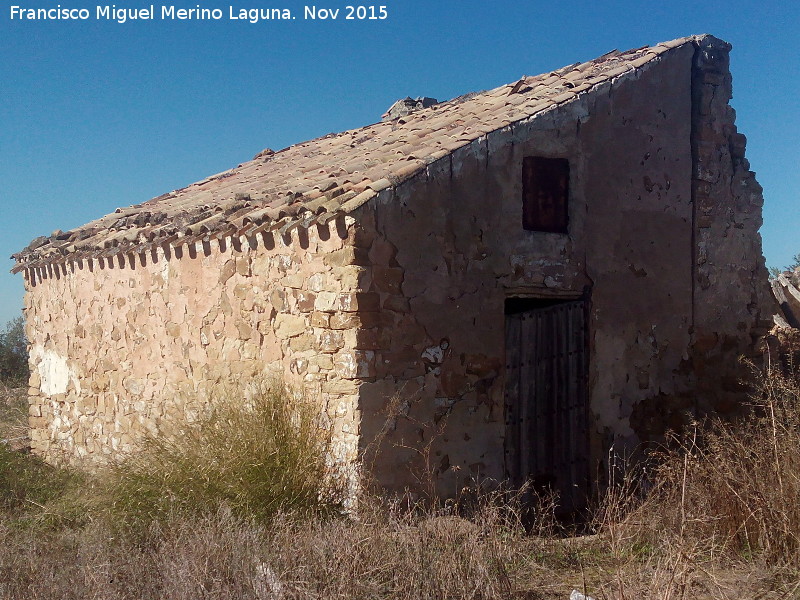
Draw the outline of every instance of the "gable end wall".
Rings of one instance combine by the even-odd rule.
[[[757,229],[760,224],[760,195],[751,173],[747,172],[726,94],[717,94],[712,115],[698,112],[698,79],[704,72],[693,65],[703,50],[689,44],[672,51],[655,63],[554,111],[489,134],[428,167],[427,172],[398,188],[393,198],[363,208],[358,219],[375,224],[391,286],[380,291],[384,347],[376,349],[376,374],[360,385],[361,445],[378,480],[389,489],[412,488],[447,497],[473,481],[504,479],[505,392],[504,301],[509,297],[568,298],[589,297],[590,364],[589,390],[591,478],[603,480],[610,448],[625,456],[705,410],[734,413],[742,399],[738,355],[749,350],[759,322],[758,299],[766,280]],[[521,223],[521,166],[524,155],[570,158],[570,235],[522,231]],[[698,194],[698,163],[705,159],[717,185],[703,203]],[[698,153],[701,127],[718,133],[714,147]],[[733,396],[720,388],[720,367],[730,378]],[[721,80],[731,84],[726,62]],[[717,331],[710,345],[704,336]]]

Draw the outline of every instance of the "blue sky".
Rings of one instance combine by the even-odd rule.
[[[447,99],[596,57],[615,48],[623,50],[697,33],[711,33],[733,43],[734,105],[739,129],[748,136],[747,155],[764,189],[764,248],[769,266],[785,266],[799,250],[800,120],[797,116],[800,94],[800,3],[727,1],[617,2],[404,1],[380,0],[389,13],[386,21],[344,21],[346,2],[309,0],[309,6],[342,9],[336,21],[315,22],[302,20],[304,4],[290,0],[167,1],[117,0],[116,7],[137,8],[168,6],[222,8],[226,17],[219,21],[48,21],[22,21],[10,19],[10,6],[88,8],[93,13],[102,2],[79,0],[6,0],[0,10],[0,212],[0,254],[6,258],[39,235],[72,228],[124,206],[140,202],[234,166],[268,147],[276,150],[306,139],[375,122],[394,100],[411,94]],[[13,263],[7,258],[0,273],[0,325],[20,313],[23,277],[7,274]],[[298,16],[295,20],[252,23],[227,19],[229,8],[289,8]]]

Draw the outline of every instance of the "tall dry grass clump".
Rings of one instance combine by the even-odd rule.
[[[178,424],[170,436],[148,437],[138,450],[114,465],[98,479],[92,510],[129,524],[146,523],[173,515],[211,514],[223,506],[237,515],[263,522],[269,521],[277,512],[310,513],[337,511],[345,497],[345,483],[330,460],[332,440],[329,429],[321,424],[320,406],[307,398],[293,393],[279,383],[261,383],[252,385],[245,391],[222,391],[210,402],[208,411],[192,422]]]
[[[693,432],[661,456],[660,465],[644,480],[636,470],[613,482],[596,512],[594,535],[576,536],[556,520],[552,497],[528,506],[525,491],[473,490],[447,502],[414,503],[409,497],[393,499],[363,492],[357,504],[341,511],[345,490],[330,460],[331,440],[316,403],[289,395],[282,386],[256,386],[255,393],[218,393],[206,414],[163,438],[146,440],[141,449],[106,472],[83,476],[45,464],[30,455],[0,447],[0,598],[195,599],[329,599],[529,598],[563,600],[574,590],[601,600],[643,598],[664,600],[757,597],[765,599],[795,597],[800,586],[798,493],[800,489],[800,395],[796,381],[773,372],[762,381],[750,418],[737,424],[716,424]]]
[[[281,514],[266,524],[236,516],[226,508],[204,515],[173,515],[162,521],[154,521],[135,537],[126,533],[111,535],[102,521],[56,531],[13,531],[0,522],[0,599],[23,598],[56,600],[66,598],[129,599],[150,598],[236,600],[322,599],[385,600],[563,598],[581,581],[581,575],[556,573],[543,563],[546,553],[563,554],[557,543],[528,536],[513,505],[500,496],[486,495],[463,510],[457,505],[438,512],[403,503],[366,498],[352,515],[335,519]]]
[[[663,455],[647,500],[626,519],[625,525],[633,528],[632,535],[655,548],[662,546],[667,538],[696,552],[704,551],[735,555],[744,558],[756,558],[800,568],[800,386],[796,377],[774,369],[761,375],[753,397],[752,411],[748,417],[732,424],[717,421],[704,429],[698,427],[675,443],[675,447]]]

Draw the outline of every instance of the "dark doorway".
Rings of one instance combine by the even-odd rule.
[[[519,486],[530,480],[535,493],[556,493],[559,498],[559,513],[573,514],[585,506],[588,493],[587,375],[588,369],[587,334],[587,304],[585,300],[555,300],[511,298],[506,301],[506,436],[505,440],[506,474],[513,484]]]

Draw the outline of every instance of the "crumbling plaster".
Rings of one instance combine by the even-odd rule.
[[[753,341],[770,329],[773,304],[758,231],[762,223],[763,192],[745,156],[746,138],[735,127],[735,111],[728,103],[732,97],[732,80],[729,68],[729,43],[711,38],[695,55],[693,78],[693,151],[695,162],[692,184],[695,201],[695,351],[693,355],[693,370],[714,373],[716,378],[707,377],[699,381],[698,410],[701,414],[735,412],[736,406],[726,392],[745,394],[740,383],[742,373],[736,360],[739,355],[753,355]]]
[[[760,315],[747,309],[754,291],[761,283],[763,264],[757,230],[758,199],[719,191],[709,200],[720,204],[711,218],[714,227],[729,229],[731,220],[750,219],[748,226],[713,250],[725,264],[736,265],[735,293],[725,279],[730,268],[724,265],[702,298],[696,298],[696,237],[712,248],[716,238],[696,230],[693,179],[693,121],[711,119],[715,126],[735,130],[725,95],[711,114],[694,114],[692,71],[696,48],[687,45],[631,77],[616,81],[566,106],[489,134],[429,167],[426,173],[397,189],[394,196],[364,208],[358,220],[368,227],[374,221],[380,243],[391,246],[389,267],[400,272],[401,290],[382,296],[383,327],[390,329],[390,345],[377,353],[377,378],[361,384],[362,446],[370,450],[380,481],[389,488],[417,487],[425,480],[444,496],[456,493],[461,486],[485,478],[504,479],[504,301],[510,297],[571,298],[589,297],[591,459],[598,473],[611,446],[623,454],[681,424],[696,407],[692,391],[713,389],[718,373],[699,364],[724,353],[720,347],[702,348],[702,361],[695,343],[697,331],[720,330],[735,338],[737,351],[746,350]],[[521,160],[528,155],[570,158],[569,235],[523,231],[521,224]],[[423,357],[441,341],[448,346],[434,370]],[[384,411],[393,392],[403,400],[388,407],[395,417],[387,429]],[[723,172],[730,167],[725,153],[713,168]],[[720,308],[731,302],[741,302],[733,312]],[[750,172],[741,174],[742,181],[754,181]],[[735,355],[724,358],[736,366]]]

